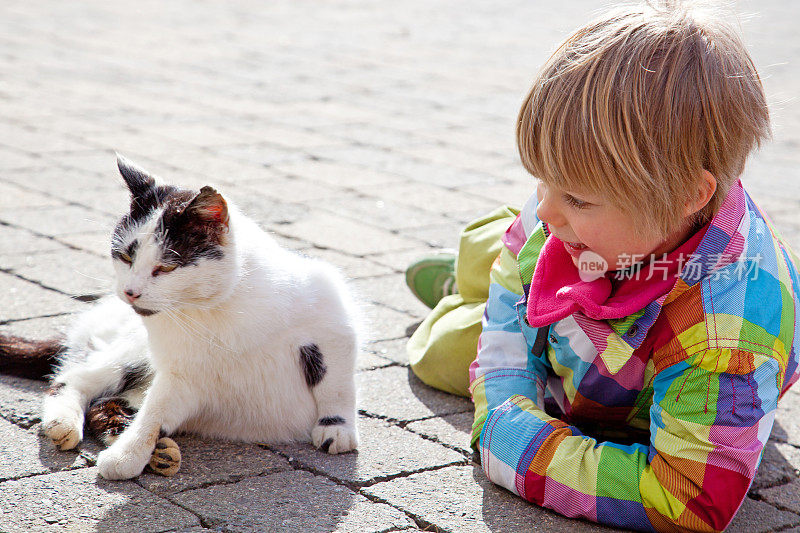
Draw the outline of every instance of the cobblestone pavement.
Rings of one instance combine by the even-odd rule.
[[[38,434],[42,383],[0,376],[0,531],[386,531],[419,529],[449,531],[598,531],[605,528],[563,518],[525,503],[490,484],[469,458],[470,401],[430,390],[409,373],[404,339],[427,312],[403,287],[402,270],[411,259],[440,246],[453,246],[462,224],[506,201],[519,203],[533,188],[514,154],[513,129],[517,109],[535,70],[559,39],[603,4],[587,0],[482,2],[471,0],[382,2],[289,0],[221,2],[206,0],[74,2],[5,0],[0,7],[0,331],[39,337],[51,334],[108,287],[112,272],[107,252],[110,227],[127,206],[127,197],[114,168],[114,149],[170,180],[191,187],[213,182],[288,247],[341,266],[362,300],[371,327],[359,363],[362,446],[357,454],[329,457],[304,446],[268,447],[182,438],[184,469],[172,480],[146,474],[133,481],[109,482],[98,478],[93,465],[98,446],[86,441],[78,452],[57,453]],[[796,248],[800,249],[800,136],[799,4],[791,0],[741,1],[746,36],[765,81],[774,117],[774,141],[754,158],[743,180]],[[730,531],[800,531],[800,393],[786,395],[756,482]]]

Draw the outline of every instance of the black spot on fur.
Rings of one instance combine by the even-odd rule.
[[[132,258],[134,258],[139,245],[139,241],[137,240],[133,240],[135,241],[131,242],[126,251],[128,256]]]
[[[158,311],[155,311],[146,309],[133,305],[132,304],[132,309],[139,315],[145,317],[151,316],[158,313]]]
[[[129,390],[139,386],[146,382],[149,378],[151,374],[151,370],[149,366],[145,365],[138,365],[126,366],[123,370],[123,376],[121,381],[120,392]]]
[[[162,470],[166,470],[172,467],[172,465],[168,463],[162,463],[160,462],[155,464],[155,467]]]
[[[300,360],[301,364],[307,384],[311,387],[316,386],[323,378],[327,370],[326,366],[324,363],[323,356],[316,344],[308,344],[300,347]]]
[[[188,203],[179,203],[169,202],[163,213],[156,230],[165,251],[165,262],[182,266],[196,263],[199,259],[221,259],[224,255],[222,248],[228,228],[227,204],[215,190],[204,186],[200,193],[192,197]]]
[[[332,438],[328,438],[321,444],[320,449],[325,452],[327,453],[334,439]]]
[[[318,421],[318,425],[322,426],[326,426],[341,425],[345,424],[345,419],[340,416],[334,416],[330,417],[323,417]]]

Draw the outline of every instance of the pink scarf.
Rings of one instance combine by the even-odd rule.
[[[547,238],[538,258],[531,284],[527,305],[527,320],[532,327],[541,327],[559,321],[576,312],[580,312],[588,317],[596,320],[619,319],[633,314],[670,291],[674,286],[680,273],[678,270],[697,248],[708,227],[707,224],[694,233],[680,246],[671,252],[643,265],[638,276],[626,276],[621,280],[611,279],[620,271],[610,271],[600,278],[587,282],[581,280],[578,269],[574,264],[562,241],[552,235]]]

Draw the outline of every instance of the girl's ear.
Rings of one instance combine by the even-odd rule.
[[[717,184],[716,178],[709,171],[704,169],[699,175],[696,190],[696,195],[687,200],[685,205],[687,216],[695,213],[701,210],[712,198],[716,190]]]
[[[219,224],[227,227],[229,219],[227,204],[224,198],[213,188],[209,186],[204,186],[199,193],[190,203],[185,209],[185,212],[199,219],[205,223]]]
[[[147,172],[119,154],[117,154],[117,165],[121,175],[134,198],[140,198],[147,192],[155,187],[155,180],[152,175]]]

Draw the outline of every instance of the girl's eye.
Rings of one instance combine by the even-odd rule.
[[[564,194],[563,197],[565,202],[571,206],[579,209],[583,209],[588,207],[592,204],[578,199],[573,196],[568,194]]]
[[[162,273],[167,273],[171,272],[177,268],[177,265],[161,265],[157,267],[152,271],[152,276],[155,277]]]

